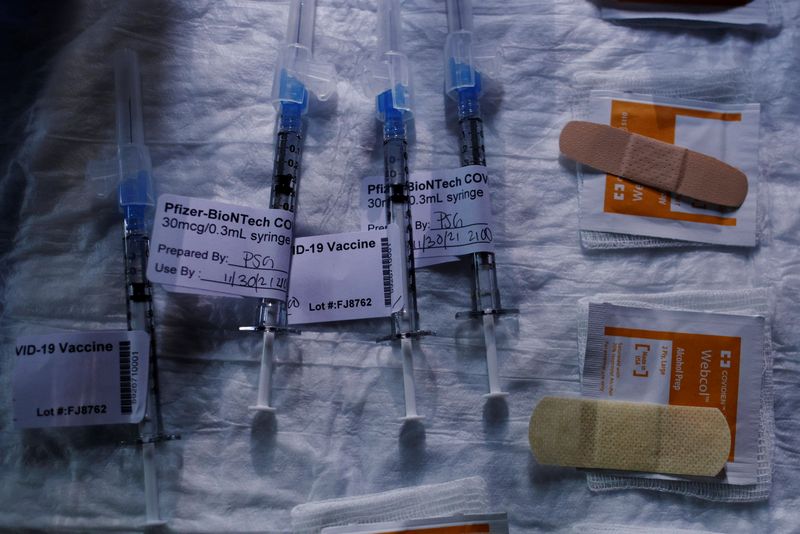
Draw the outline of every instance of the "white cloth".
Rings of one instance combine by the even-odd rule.
[[[403,400],[401,362],[392,359],[392,349],[373,342],[389,325],[377,320],[304,329],[303,335],[287,339],[275,371],[276,421],[260,419],[247,409],[256,397],[259,337],[236,331],[253,320],[255,302],[155,293],[165,426],[184,438],[158,446],[162,514],[173,531],[287,531],[293,506],[310,501],[362,494],[477,475],[487,480],[492,510],[508,511],[512,532],[551,531],[584,521],[732,532],[792,532],[800,522],[800,426],[796,406],[800,402],[797,318],[800,308],[800,212],[797,208],[800,63],[800,2],[783,2],[783,31],[768,35],[732,30],[633,28],[599,21],[595,4],[585,0],[475,2],[475,28],[480,37],[503,47],[502,71],[483,99],[487,161],[498,177],[492,185],[497,222],[497,260],[504,305],[521,308],[518,332],[499,342],[501,381],[509,395],[507,408],[483,404],[487,384],[481,339],[470,324],[452,319],[455,312],[469,307],[469,269],[465,262],[418,273],[421,325],[439,334],[424,340],[416,362],[419,412],[427,416],[423,427],[400,427]],[[50,61],[7,73],[22,78],[3,107],[0,189],[3,209],[0,392],[0,528],[130,528],[142,523],[144,511],[140,452],[118,444],[118,431],[93,428],[20,433],[12,428],[10,374],[15,360],[9,345],[18,334],[54,330],[124,327],[120,216],[112,201],[94,201],[84,178],[85,164],[110,146],[114,137],[112,51],[124,45],[139,50],[142,64],[145,136],[151,151],[157,191],[264,206],[272,167],[274,111],[268,100],[277,45],[285,35],[287,2],[194,0],[115,2],[97,1],[47,14],[52,35],[36,40],[19,31],[18,61]],[[751,505],[725,505],[639,491],[593,494],[579,471],[536,465],[526,440],[530,410],[542,396],[578,393],[575,310],[578,298],[603,292],[639,293],[778,285],[775,324],[775,470],[770,501]],[[570,117],[570,86],[576,72],[685,69],[744,67],[753,71],[755,100],[763,103],[761,157],[768,212],[764,240],[755,251],[718,249],[585,252],[579,245],[575,175],[568,163],[559,161],[557,134]],[[374,3],[363,0],[319,0],[315,41],[318,57],[335,63],[340,75],[337,98],[321,106],[313,101],[299,187],[298,236],[358,229],[358,179],[382,171],[382,159],[372,101],[358,89],[358,78],[376,45]],[[413,170],[459,165],[455,108],[442,94],[446,20],[443,1],[406,0],[403,39],[416,84],[417,119],[409,157]],[[12,113],[7,102],[25,107]]]

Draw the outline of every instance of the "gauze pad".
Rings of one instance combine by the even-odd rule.
[[[380,493],[348,497],[308,503],[296,506],[291,512],[293,531],[297,534],[317,534],[325,527],[358,524],[379,523],[383,522],[449,516],[457,514],[475,514],[486,513],[489,508],[488,488],[485,481],[479,477],[471,477],[444,483],[403,488]]]
[[[714,476],[723,469],[730,449],[730,431],[724,416],[718,409],[570,398],[544,397],[536,407],[530,419],[529,440],[534,454],[540,464],[702,476]]]
[[[570,158],[599,170],[645,185],[704,202],[730,208],[738,208],[745,200],[748,189],[747,176],[736,168],[715,158],[684,148],[606,125],[582,121],[571,121],[563,128],[559,142],[561,152]]]

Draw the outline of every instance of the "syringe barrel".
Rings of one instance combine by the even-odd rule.
[[[314,25],[314,19],[316,0],[291,0],[290,11],[285,43],[288,44],[298,44],[310,50],[312,49]]]
[[[270,209],[281,209],[294,213],[296,208],[296,196],[300,172],[300,166],[303,147],[303,137],[302,106],[291,103],[282,103],[276,129],[276,137],[272,180],[269,203]],[[263,328],[275,327],[282,328],[286,327],[288,323],[287,306],[285,300],[269,298],[265,298],[260,301],[257,312],[256,325]]]
[[[497,310],[502,310],[500,294],[498,285],[494,253],[480,252],[472,255],[473,280],[472,297],[474,311]],[[476,116],[463,118],[459,121],[461,133],[461,162],[462,166],[477,165],[486,166],[484,143],[483,123],[480,117],[480,109],[477,110]]]
[[[476,119],[481,122],[481,112],[479,100],[480,82],[480,75],[476,72],[476,76],[478,80],[478,90],[470,89],[466,89],[458,90],[458,113],[459,119],[462,123],[466,119]],[[482,134],[482,126],[481,128],[481,136]]]
[[[482,166],[486,165],[484,141],[483,128],[483,124],[480,114],[480,110],[475,100],[473,109],[469,109],[470,113],[465,113],[465,117],[459,120],[460,132],[461,152],[460,154],[462,166],[478,165]]]
[[[151,285],[146,276],[149,248],[149,239],[144,233],[138,230],[130,230],[126,223],[124,241],[126,294],[128,309],[128,330],[143,330],[152,334],[152,292]]]
[[[386,69],[385,73],[380,73],[376,101],[377,116],[383,123],[383,138],[387,223],[389,228],[398,228],[402,236],[397,244],[402,250],[392,256],[400,262],[400,278],[404,286],[401,291],[404,297],[402,309],[391,315],[393,336],[417,334],[419,321],[416,303],[416,292],[413,251],[413,241],[408,180],[408,163],[406,133],[406,122],[412,118],[412,91],[407,57],[401,52],[401,14],[399,0],[378,0],[378,60],[383,62]]]
[[[298,105],[290,104],[282,104],[282,109],[276,133],[276,138],[272,180],[269,207],[273,209],[282,209],[294,213],[296,206],[296,193],[299,179],[303,142],[301,111]]]
[[[448,33],[460,31],[473,31],[472,12],[472,0],[447,0],[447,11]]]
[[[416,290],[414,266],[412,224],[409,198],[407,146],[404,129],[401,133],[396,128],[391,135],[384,134],[384,156],[387,224],[400,226],[402,233],[401,251],[395,257],[400,259],[401,279],[404,284],[403,293],[405,297],[403,308],[399,311],[392,314],[392,335],[416,332],[419,328],[419,320],[416,302]],[[398,124],[403,124],[401,119]]]
[[[149,252],[149,239],[146,234],[138,229],[131,229],[126,221],[125,227],[124,246],[126,298],[128,325],[128,330],[142,330],[150,334],[151,340],[149,366],[149,383],[147,397],[145,418],[140,425],[140,434],[142,438],[155,438],[162,433],[162,424],[160,414],[160,406],[158,401],[157,362],[155,349],[154,326],[154,319],[152,299],[152,286],[146,276],[146,269]]]

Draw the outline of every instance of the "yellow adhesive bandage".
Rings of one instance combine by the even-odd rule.
[[[747,176],[737,168],[710,156],[671,144],[602,124],[580,121],[572,121],[565,126],[561,133],[559,141],[561,152],[568,157],[602,171],[645,185],[707,203],[730,208],[739,208],[744,201],[748,191]]]
[[[570,398],[544,397],[536,407],[530,419],[529,440],[533,452],[539,464],[589,468],[626,470],[680,475],[715,476],[724,468],[731,446],[730,429],[722,412],[715,408],[680,406]]]

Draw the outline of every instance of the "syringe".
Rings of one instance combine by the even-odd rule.
[[[391,334],[380,341],[399,339],[403,365],[405,408],[405,420],[421,419],[417,412],[413,368],[413,340],[431,332],[419,330],[414,267],[412,226],[409,197],[406,122],[412,118],[412,90],[407,57],[400,51],[401,33],[401,20],[398,0],[379,0],[378,17],[379,47],[377,61],[373,74],[377,114],[383,125],[383,141],[385,181],[387,229],[398,237],[392,241],[401,249],[391,256],[400,261],[402,288],[402,309],[391,314]]]
[[[154,318],[150,283],[146,276],[149,248],[149,237],[150,223],[154,201],[149,151],[144,143],[141,93],[138,60],[135,52],[125,49],[115,53],[115,81],[117,156],[119,182],[119,205],[124,217],[124,243],[128,330],[144,330],[150,335],[150,353],[148,375],[148,388],[144,418],[139,425],[139,441],[142,445],[147,525],[159,525],[164,523],[160,518],[156,472],[156,443],[163,439],[171,439],[176,436],[165,436],[161,418],[158,387],[157,358],[154,331]]]
[[[279,51],[272,89],[271,99],[278,113],[272,183],[269,204],[270,209],[282,209],[294,214],[303,144],[303,115],[307,112],[309,91],[314,92],[319,100],[326,100],[332,92],[333,72],[329,66],[312,61],[312,46],[316,0],[292,0],[286,39]],[[285,299],[265,298],[260,301],[254,326],[241,326],[239,330],[263,332],[263,336],[257,398],[256,404],[249,408],[258,411],[274,412],[275,408],[271,406],[271,393],[273,362],[277,334],[297,333],[297,330],[288,327],[287,303]]]
[[[486,166],[483,128],[479,100],[482,93],[482,75],[476,68],[473,41],[472,7],[471,0],[447,0],[448,34],[445,47],[445,90],[448,96],[457,102],[461,145],[461,162],[462,166],[475,165]],[[472,289],[472,310],[455,314],[457,318],[482,318],[489,384],[489,393],[484,396],[489,398],[506,396],[499,384],[495,316],[518,313],[518,309],[503,309],[501,303],[494,254],[487,252],[472,253],[473,284]]]

